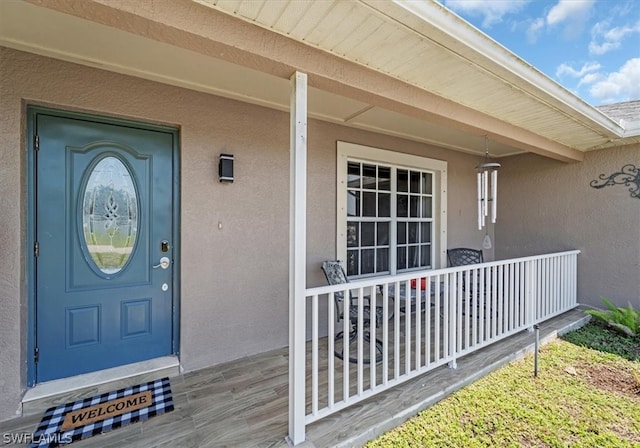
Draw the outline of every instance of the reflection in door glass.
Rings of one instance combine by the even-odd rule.
[[[94,168],[90,173],[84,194],[83,205],[83,232],[87,250],[97,268],[105,274],[114,274],[118,272],[125,266],[131,255],[137,234],[138,220],[137,195],[130,171],[120,160],[114,157],[105,157]]]

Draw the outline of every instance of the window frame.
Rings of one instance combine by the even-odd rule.
[[[336,253],[339,260],[346,262],[347,256],[347,205],[348,161],[390,166],[396,174],[398,169],[430,171],[433,175],[433,190],[432,194],[433,202],[433,249],[432,268],[436,269],[446,267],[446,258],[447,240],[446,236],[447,222],[447,162],[435,159],[346,142],[337,141],[337,161],[336,165],[337,173],[336,203],[337,207],[336,218]],[[395,249],[397,245],[397,222],[406,218],[398,217],[395,205],[394,197],[392,197],[392,212],[389,239],[393,251],[390,247],[389,274],[367,274],[355,276],[349,278],[364,278],[385,275],[395,275],[397,271],[397,266]],[[425,268],[411,268],[401,272],[417,271]],[[395,192],[396,186],[391,187]],[[395,173],[392,177],[395,182]]]

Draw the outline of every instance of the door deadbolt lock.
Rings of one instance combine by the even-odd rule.
[[[167,257],[163,257],[159,260],[159,264],[152,267],[155,269],[159,268],[166,269],[170,266],[171,262],[169,258]]]
[[[169,243],[167,240],[163,240],[160,245],[162,246],[160,248],[161,252],[166,253],[169,251],[170,247]]]

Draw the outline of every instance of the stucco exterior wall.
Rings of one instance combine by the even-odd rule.
[[[27,282],[25,265],[31,254],[26,248],[27,220],[27,180],[25,132],[27,103],[173,125],[181,130],[181,220],[180,361],[184,370],[192,370],[287,345],[288,339],[289,114],[218,97],[0,47],[0,250],[4,255],[0,270],[0,421],[15,416],[26,384]],[[326,283],[319,269],[320,261],[335,257],[336,140],[341,140],[448,161],[448,244],[480,247],[484,233],[475,230],[475,158],[464,154],[310,119],[308,129],[308,285],[313,286]],[[217,164],[219,153],[235,154],[235,183],[218,183]]]
[[[626,306],[629,302],[640,308],[640,200],[631,197],[628,187],[618,185],[595,190],[589,184],[601,174],[609,175],[620,170],[625,163],[640,166],[640,145],[601,150],[585,153],[584,163],[564,164],[534,155],[524,155],[502,159],[499,184],[499,218],[496,228],[497,258],[506,258],[573,249],[581,250],[578,260],[578,302],[603,307],[599,297],[605,296],[620,306]]]

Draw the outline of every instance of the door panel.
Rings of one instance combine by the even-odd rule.
[[[173,263],[166,268],[153,268],[163,256],[173,258],[173,246],[162,248],[161,241],[172,241],[173,233],[173,161],[174,133],[42,113],[36,115],[36,130],[39,140],[39,149],[36,154],[36,221],[35,232],[40,252],[36,260],[36,342],[39,354],[36,370],[38,382],[74,375],[172,354]]]

